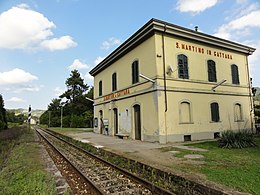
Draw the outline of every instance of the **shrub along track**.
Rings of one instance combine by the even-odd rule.
[[[71,187],[73,192],[81,193],[108,194],[174,194],[171,192],[163,189],[150,182],[147,181],[135,175],[93,155],[86,151],[76,146],[71,144],[49,132],[36,128],[37,132],[45,139],[51,144],[55,147],[56,152],[59,151],[60,155],[54,160],[58,163],[58,167],[62,167],[63,171],[62,171],[66,178],[70,179],[68,182]],[[49,151],[51,146],[47,146]],[[61,158],[61,153],[65,157]],[[58,155],[50,155],[54,157]]]

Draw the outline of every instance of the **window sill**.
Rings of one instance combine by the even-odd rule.
[[[221,123],[223,121],[210,121],[210,123]]]

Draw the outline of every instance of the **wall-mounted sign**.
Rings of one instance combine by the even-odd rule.
[[[128,89],[123,89],[125,90],[118,91],[118,92],[107,95],[104,97],[104,101],[107,100],[122,96],[130,93],[130,90]]]
[[[232,60],[233,58],[234,57],[230,54],[226,52],[216,51],[210,49],[206,49],[200,46],[193,45],[184,43],[176,42],[176,48],[179,49],[191,51],[197,53],[199,53],[204,54],[204,53],[208,55],[222,58],[227,59],[228,59]]]

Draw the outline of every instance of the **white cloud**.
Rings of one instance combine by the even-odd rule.
[[[84,77],[84,78],[86,82],[89,86],[93,86],[94,77],[92,76],[88,73],[86,73]]]
[[[239,4],[244,4],[248,2],[248,0],[236,0],[236,3]]]
[[[17,84],[29,82],[33,80],[37,80],[39,78],[33,75],[28,72],[26,72],[23,70],[16,68],[8,72],[0,72],[0,85],[9,84]]]
[[[104,57],[98,56],[95,60],[94,62],[96,66],[98,64],[106,58]]]
[[[86,64],[85,64],[78,59],[75,59],[72,64],[67,68],[70,70],[78,69],[76,70],[81,69],[86,69],[90,67]]]
[[[34,49],[43,47],[51,50],[52,51],[56,49],[65,49],[69,47],[73,47],[77,45],[75,44],[70,36],[62,36],[64,37],[50,39],[53,34],[52,29],[56,27],[54,23],[48,20],[44,15],[40,13],[30,9],[28,5],[24,4],[19,5],[14,7],[0,14],[0,48],[17,49]]]
[[[60,87],[56,87],[54,90],[56,98],[57,97],[58,97],[66,91],[65,89],[61,89]]]
[[[13,92],[15,93],[30,92],[36,92],[40,91],[41,87],[28,85],[29,86],[20,87]]]
[[[254,55],[249,56],[249,63],[251,70],[252,71],[256,69],[254,68],[257,68],[258,63],[260,60],[260,40],[248,40],[243,42],[245,45],[249,45],[254,48],[256,48],[256,51],[252,54]]]
[[[215,6],[217,4],[218,0],[178,0],[177,4],[177,8],[176,9],[181,12],[190,12],[194,14],[197,14],[204,11],[209,8]]]
[[[119,39],[112,37],[108,39],[108,40],[103,42],[101,46],[101,49],[108,50],[112,47],[115,46],[117,46],[121,44],[121,41]]]
[[[47,49],[51,51],[58,50],[62,50],[74,47],[78,46],[77,45],[77,43],[73,41],[72,37],[68,36],[63,36],[59,38],[54,38],[49,40],[45,40],[40,44],[42,47]]]
[[[13,102],[17,103],[26,102],[26,101],[20,98],[16,97],[13,97],[7,100],[9,102]]]
[[[227,39],[231,39],[231,37],[233,38],[237,36],[232,36],[234,34],[235,35],[240,35],[239,37],[240,39],[242,35],[249,35],[250,33],[250,28],[258,27],[259,29],[260,25],[260,19],[259,21],[260,15],[260,10],[256,10],[233,20],[228,23],[221,26],[217,31],[217,33],[215,33],[215,37],[216,36]]]

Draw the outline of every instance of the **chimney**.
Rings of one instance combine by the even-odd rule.
[[[196,26],[194,27],[196,32],[198,32],[198,26]]]

